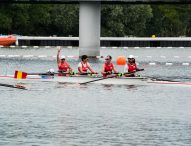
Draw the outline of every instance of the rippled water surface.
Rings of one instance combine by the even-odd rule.
[[[89,84],[81,86],[72,86],[61,84],[54,82],[28,82],[26,85],[29,90],[21,90],[10,88],[0,87],[0,146],[23,146],[27,145],[34,146],[61,146],[65,145],[74,146],[95,146],[99,145],[110,146],[134,145],[159,146],[163,145],[166,146],[191,146],[191,87],[187,86],[165,85],[147,85],[143,86],[139,85],[124,86],[110,85]],[[131,48],[127,50],[118,48],[114,49],[105,48],[101,50],[101,55],[105,56],[112,53],[113,61],[119,55],[123,55],[133,54],[138,57],[137,59],[140,68],[145,68],[145,71],[139,74],[160,78],[191,82],[190,71],[190,65],[182,65],[182,63],[191,63],[191,52],[190,48],[165,48],[135,49]],[[0,74],[13,74],[16,69],[28,72],[44,72],[51,68],[56,69],[55,58],[16,58],[0,58]],[[22,55],[56,55],[56,48],[24,49],[15,49],[1,48],[0,54],[7,55],[13,54]],[[99,71],[104,60],[100,59],[91,61],[93,67]],[[64,49],[62,53],[65,55],[78,55],[77,49]],[[79,61],[78,59],[68,59],[72,67],[75,69]],[[173,65],[166,65],[165,62],[171,62]],[[117,66],[118,70],[122,70],[123,67]],[[153,62],[157,65],[148,65]],[[11,80],[5,82],[11,84]]]

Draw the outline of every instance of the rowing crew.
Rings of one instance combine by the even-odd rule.
[[[70,65],[66,60],[66,57],[64,56],[60,57],[61,48],[58,49],[57,58],[58,72],[60,72],[59,76],[60,75],[69,75],[73,70]],[[129,55],[127,62],[124,69],[124,72],[128,74],[124,74],[124,76],[129,77],[134,77],[135,75],[134,73],[137,71],[144,70],[137,68],[137,67],[134,56],[133,55]],[[119,73],[116,69],[113,63],[112,62],[112,58],[109,54],[105,59],[105,63],[102,66],[101,74],[105,77],[114,73],[117,74]],[[81,60],[81,61],[78,65],[78,73],[81,74],[87,74],[87,73],[89,70],[91,74],[97,74],[97,72],[93,70],[88,61],[88,59],[87,55],[82,55]],[[69,74],[66,74],[67,72]],[[64,72],[65,74],[63,74]]]

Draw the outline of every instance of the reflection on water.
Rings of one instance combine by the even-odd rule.
[[[118,88],[128,89],[131,90],[135,90],[141,86],[142,85],[118,85],[110,84],[112,85],[107,84],[107,85],[102,84],[102,85],[104,88],[102,89],[109,90],[113,90],[114,87],[117,91]]]
[[[63,145],[147,145],[174,145],[190,145],[191,116],[190,107],[191,102],[189,88],[161,86],[122,86],[108,85],[90,84],[79,86],[66,86],[63,84],[43,82],[33,83],[31,89],[34,90],[24,91],[12,89],[1,88],[0,97],[1,97],[0,108],[0,145],[54,145],[58,146]]]

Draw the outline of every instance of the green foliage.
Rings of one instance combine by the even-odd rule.
[[[102,10],[102,36],[122,36],[120,37],[127,36],[144,36],[144,32],[146,28],[146,22],[149,21],[152,16],[152,10],[150,6],[148,5],[105,5]]]
[[[125,30],[124,24],[122,22],[123,12],[123,10],[122,6],[110,5],[105,5],[102,9],[102,16],[101,23],[102,29],[101,27],[102,36],[115,36],[119,37],[120,36],[124,36],[125,32],[124,34],[124,28]]]
[[[150,6],[151,5],[131,5],[127,7],[124,6],[124,14],[126,14],[123,20],[123,22],[125,26],[126,29],[125,30],[126,35],[139,36],[145,36],[144,32],[146,31],[146,22],[151,21],[149,20],[153,17],[152,12],[152,10]]]
[[[12,20],[8,14],[7,16],[7,11],[8,13],[7,9],[4,9],[9,7],[9,5],[4,6],[0,5],[0,25],[1,23],[0,28],[0,33],[5,34],[10,33],[11,28]]]
[[[164,37],[169,36],[191,36],[191,4],[179,5],[124,5],[102,5],[101,28],[101,35],[104,36],[122,37],[127,36],[140,36],[138,37],[150,36],[153,34]],[[79,34],[79,5],[59,4],[0,4],[0,33],[5,34],[14,33],[12,34],[29,35],[48,36],[52,35],[63,36],[69,36],[67,35],[78,36]]]
[[[50,19],[51,21],[51,25],[50,23],[49,28],[52,29],[48,32],[51,34],[53,34],[63,36],[73,35],[74,36],[78,36],[79,22],[79,8],[76,4],[75,6],[71,5],[56,5],[52,10],[51,14],[52,14]]]
[[[147,23],[147,34],[152,35],[150,34],[155,34],[158,36],[164,36],[162,37],[169,36],[169,37],[176,36],[187,36],[190,29],[191,14],[190,7],[191,9],[191,5],[154,5],[153,7],[152,5],[153,13],[154,17],[152,18],[150,23]]]

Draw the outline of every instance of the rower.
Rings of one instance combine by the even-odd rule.
[[[82,74],[86,75],[88,70],[91,72],[89,73],[96,74],[98,73],[92,69],[88,61],[88,56],[86,55],[82,55],[81,60],[81,61],[78,65],[78,70],[79,74],[80,74],[84,75]]]
[[[111,63],[112,58],[109,54],[105,59],[105,62],[102,66],[102,71],[101,72],[104,77],[107,77],[105,76],[110,75],[114,72],[116,75],[118,72],[115,68],[112,62]]]
[[[60,56],[61,48],[59,48],[58,51],[57,55],[57,59],[58,71],[60,74],[57,75],[61,76],[65,76],[66,74],[67,72],[68,74],[69,76],[69,73],[73,72],[72,71],[72,69],[69,64],[66,60],[65,56],[62,56],[62,59]],[[63,74],[64,72],[65,74]]]
[[[141,69],[137,68],[136,61],[135,62],[135,57],[133,55],[129,55],[127,61],[127,63],[124,68],[124,76],[127,77],[135,77],[135,74],[133,74],[137,71],[141,71],[145,69]],[[125,74],[126,73],[128,74]]]

